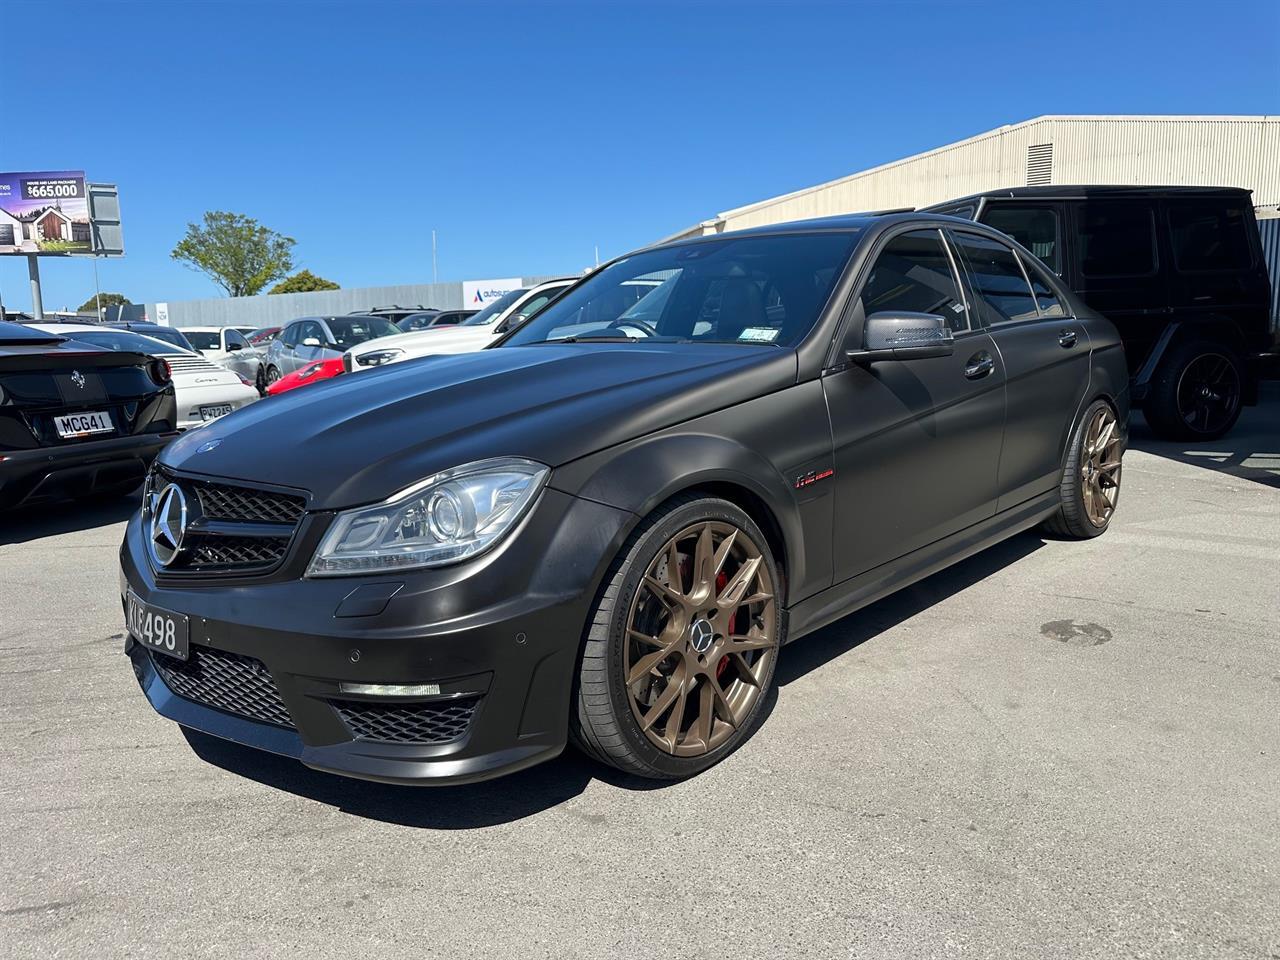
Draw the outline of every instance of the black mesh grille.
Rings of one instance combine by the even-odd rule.
[[[250,719],[292,729],[294,725],[273,680],[261,662],[253,658],[192,644],[187,662],[152,652],[152,663],[168,687],[176,694],[190,700]]]
[[[295,524],[301,517],[305,509],[305,500],[300,497],[242,487],[193,480],[190,485],[198,495],[203,512],[207,519],[246,522]]]
[[[452,700],[422,703],[378,703],[347,701],[332,701],[333,705],[355,738],[370,741],[419,744],[444,743],[458,739],[466,733],[479,703],[479,698],[471,697]]]
[[[286,553],[289,543],[289,538],[265,538],[200,536],[190,538],[188,549],[190,554],[187,566],[191,568],[230,568],[268,566],[279,561]]]

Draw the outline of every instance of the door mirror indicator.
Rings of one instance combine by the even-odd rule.
[[[864,349],[847,351],[847,357],[851,362],[866,363],[883,360],[906,360],[950,356],[954,350],[953,334],[944,317],[934,314],[904,311],[884,311],[871,314],[866,320],[864,330]]]

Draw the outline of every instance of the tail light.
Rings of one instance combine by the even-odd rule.
[[[242,375],[238,375],[243,385],[250,387],[254,387],[255,385],[253,382]]]
[[[148,373],[150,377],[157,385],[162,386],[166,385],[172,381],[172,371],[170,365],[166,360],[157,358],[152,360],[148,366]]]

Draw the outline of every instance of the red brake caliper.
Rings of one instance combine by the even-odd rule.
[[[718,595],[722,591],[728,581],[728,575],[722,571],[717,575],[716,582],[716,590]],[[727,655],[724,655],[717,665],[716,672],[717,679],[719,679],[727,668],[729,663],[729,659]],[[729,619],[727,630],[731,634],[736,633],[736,622],[737,612]]]

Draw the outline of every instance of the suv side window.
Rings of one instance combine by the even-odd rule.
[[[302,325],[299,321],[288,325],[280,334],[279,339],[284,346],[289,347],[296,347],[300,339],[299,335]]]
[[[1252,266],[1252,253],[1247,234],[1248,226],[1242,209],[1211,202],[1171,202],[1168,209],[1174,259],[1179,270],[1193,272],[1244,271]]]
[[[983,214],[984,223],[1010,236],[1042,261],[1055,273],[1061,275],[1062,271],[1061,252],[1061,231],[1057,211],[1051,207],[1037,206],[1018,206],[1003,202],[990,204]]]
[[[985,323],[990,326],[1006,323],[1037,319],[1039,315],[1035,297],[1013,249],[994,239],[961,231],[954,231],[952,236],[968,275],[970,285]]]
[[[1093,201],[1082,204],[1079,210],[1079,243],[1082,275],[1095,278],[1144,276],[1154,273],[1157,267],[1154,216],[1150,206],[1142,203],[1118,201]]]
[[[954,333],[962,333],[970,328],[967,311],[959,290],[950,258],[939,231],[928,229],[914,231],[894,237],[880,251],[861,293],[860,302],[865,318],[879,311],[904,311],[928,313],[943,316]]]
[[[1037,258],[1027,258],[1020,254],[1019,259],[1027,273],[1041,316],[1048,318],[1067,316],[1067,312],[1047,276],[1044,268]]]

